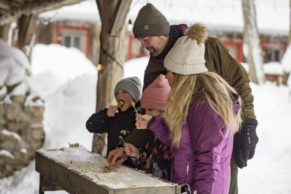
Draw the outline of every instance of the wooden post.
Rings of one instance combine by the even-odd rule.
[[[100,52],[99,63],[101,68],[98,73],[97,94],[97,101],[96,112],[109,106],[114,100],[114,88],[117,82],[122,78],[123,74],[123,64],[126,58],[126,54],[125,41],[128,39],[124,36],[126,35],[125,20],[132,0],[96,0],[102,24],[100,38]],[[92,151],[103,155],[107,152],[104,152],[105,144],[105,135],[99,135],[95,134],[93,140]]]
[[[8,42],[9,37],[10,23],[9,24],[5,24],[0,26],[0,37],[3,41]]]
[[[17,22],[18,30],[18,36],[16,46],[20,49],[21,49],[30,61],[31,58],[31,54],[32,48],[35,42],[36,26],[37,16],[30,14],[28,15],[23,15],[19,18]]]

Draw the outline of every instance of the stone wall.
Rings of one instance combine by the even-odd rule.
[[[28,90],[22,95],[16,94],[18,95],[13,94],[13,90],[17,89],[17,86],[11,89],[5,86],[0,86],[0,178],[6,177],[13,174],[16,171],[21,169],[29,164],[34,158],[34,152],[43,146],[45,135],[42,122],[44,110],[43,101],[39,96],[33,96]]]

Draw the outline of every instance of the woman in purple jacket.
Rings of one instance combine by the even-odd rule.
[[[196,191],[199,194],[227,194],[229,190],[230,178],[230,161],[232,152],[233,140],[233,135],[238,129],[241,121],[239,100],[234,89],[216,73],[209,72],[205,65],[204,55],[205,53],[205,41],[208,34],[206,28],[200,24],[196,24],[190,28],[186,36],[180,37],[165,58],[164,65],[168,71],[166,76],[172,88],[165,111],[160,118],[154,118],[149,121],[149,117],[138,115],[136,126],[142,129],[146,124],[160,139],[169,140],[172,147],[182,152],[173,156],[174,161],[183,161],[182,165],[176,169],[185,176],[188,184],[190,185],[192,192]],[[183,150],[178,147],[186,143],[192,154],[190,158],[183,157]]]

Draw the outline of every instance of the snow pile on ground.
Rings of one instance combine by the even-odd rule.
[[[30,65],[24,53],[17,49],[8,45],[7,44],[7,43],[0,39],[0,51],[1,49],[0,56],[0,62],[1,60],[0,69],[0,86],[7,85],[11,86],[12,85],[17,84],[24,81],[26,77],[26,72],[30,70]]]

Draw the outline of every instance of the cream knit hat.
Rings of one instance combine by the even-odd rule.
[[[208,71],[205,65],[205,61],[204,57],[205,51],[205,45],[204,43],[207,38],[208,34],[206,27],[200,24],[196,24],[191,26],[188,31],[186,35],[179,38],[171,49],[166,56],[164,61],[164,65],[166,69],[175,73],[185,75],[202,73]]]

